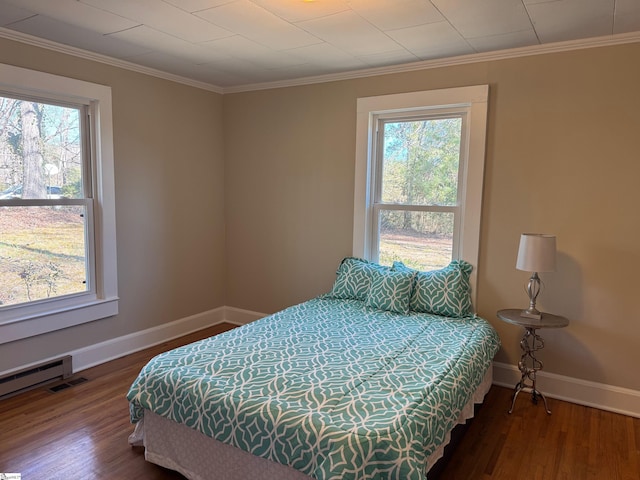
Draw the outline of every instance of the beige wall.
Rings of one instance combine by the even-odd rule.
[[[535,56],[315,85],[225,95],[223,99],[225,128],[225,199],[227,219],[227,305],[269,313],[329,290],[341,257],[351,254],[352,238],[356,110],[357,97],[478,84],[490,84],[489,122],[482,221],[477,310],[497,328],[504,344],[496,360],[514,365],[519,357],[520,328],[500,322],[494,314],[498,309],[525,306],[527,273],[515,270],[515,259],[521,231],[555,233],[558,237],[559,261],[557,273],[541,274],[546,287],[538,304],[545,310],[569,317],[571,324],[567,329],[542,331],[547,345],[541,356],[545,363],[545,371],[640,391],[640,379],[635,368],[640,362],[640,321],[634,292],[640,265],[640,218],[636,210],[640,204],[638,137],[640,130],[640,44]]]
[[[117,337],[146,329],[224,305],[224,202],[222,132],[222,99],[218,94],[112,67],[0,39],[0,62],[103,84],[112,87],[115,170],[118,270],[120,314],[114,317],[0,346],[0,372],[9,369]]]

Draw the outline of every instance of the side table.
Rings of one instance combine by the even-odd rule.
[[[560,328],[565,327],[570,323],[567,318],[543,312],[540,320],[520,316],[522,309],[504,309],[497,312],[498,318],[506,322],[523,327],[526,330],[520,343],[523,353],[518,363],[518,367],[521,373],[521,378],[515,387],[511,407],[508,413],[512,413],[518,394],[524,389],[530,389],[533,403],[537,405],[538,397],[543,399],[547,414],[552,414],[548,407],[546,397],[536,388],[536,373],[543,368],[543,363],[536,358],[536,352],[544,348],[544,342],[541,336],[537,334],[537,330],[541,328]]]

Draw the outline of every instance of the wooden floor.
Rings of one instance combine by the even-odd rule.
[[[128,415],[128,404],[125,398],[128,388],[143,365],[153,356],[161,352],[228,329],[232,325],[220,325],[81,372],[73,377],[85,377],[88,381],[54,393],[43,387],[0,401],[0,472],[22,473],[22,480],[159,479],[183,479],[181,475],[145,462],[143,448],[131,448],[126,441],[132,430]],[[440,476],[440,480],[488,479],[523,480],[559,479],[640,480],[640,420],[555,400],[548,399],[552,415],[546,415],[542,404],[533,405],[527,396],[521,394],[512,415],[507,414],[511,390],[494,386]]]

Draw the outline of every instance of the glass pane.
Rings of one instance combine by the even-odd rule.
[[[384,123],[382,189],[382,202],[403,204],[452,206],[457,204],[458,176],[462,118],[453,118],[433,119]]]
[[[87,275],[85,257],[85,207],[75,206],[0,207],[0,307],[87,291]]]
[[[0,199],[18,198],[33,199],[83,198],[82,177],[82,147],[80,122],[81,114],[80,109],[5,97],[0,96]]]
[[[395,261],[401,261],[410,267],[423,271],[438,269],[446,266],[452,261],[454,213],[430,212],[395,211],[382,210],[380,214],[380,229],[379,262],[385,265],[390,265]]]

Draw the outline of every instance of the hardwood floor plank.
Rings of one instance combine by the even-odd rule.
[[[507,413],[510,403],[511,389],[493,386],[458,448],[451,457],[441,476],[442,479],[469,480],[483,479],[526,480],[542,479],[547,480],[640,480],[640,450],[638,446],[640,419],[620,415],[549,398],[549,406],[553,413],[547,416],[542,406],[518,400],[516,407],[511,415]]]
[[[640,426],[633,418],[627,417],[624,419],[627,435],[627,440],[629,460],[629,479],[633,479],[633,472],[640,472],[640,455],[637,454],[640,452]]]
[[[127,439],[133,428],[129,421],[127,391],[142,367],[156,354],[234,328],[229,324],[221,324],[80,372],[73,377],[85,377],[87,381],[52,394],[47,388],[40,388],[0,401],[0,472],[20,472],[24,480],[36,479],[87,480],[93,479],[126,480],[134,479],[167,480],[184,479],[181,475],[144,461],[144,448],[128,446]],[[512,415],[507,413],[511,400],[512,390],[494,386],[440,475],[440,480],[592,480],[640,480],[640,420],[552,399],[548,403],[553,415],[547,415],[541,403],[534,405],[524,394],[519,397]]]
[[[128,444],[127,439],[133,428],[129,421],[128,403],[125,397],[129,387],[143,366],[156,354],[221,332],[234,327],[230,324],[221,324],[80,372],[71,378],[86,377],[88,381],[52,394],[47,387],[37,389],[0,401],[0,431],[2,435],[0,446],[0,472],[22,472],[22,479],[163,479],[183,479],[180,475],[144,461],[144,449],[132,449]]]

